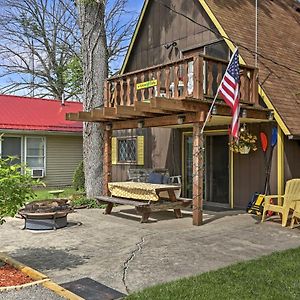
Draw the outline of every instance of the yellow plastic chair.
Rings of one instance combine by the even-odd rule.
[[[290,227],[293,229],[294,227],[295,221],[298,219],[300,219],[300,201],[297,201],[296,204],[295,209],[293,213]],[[296,222],[299,224],[299,221]]]
[[[287,224],[289,213],[291,209],[294,210],[297,201],[300,201],[300,179],[293,179],[286,182],[285,194],[283,195],[273,195],[265,196],[265,200],[264,209],[261,222],[264,222],[266,219],[266,215],[267,211],[271,211],[273,212],[280,213],[282,217],[282,225],[284,228]],[[273,198],[278,198],[278,203],[277,205],[273,204],[270,203],[271,199],[275,199]]]

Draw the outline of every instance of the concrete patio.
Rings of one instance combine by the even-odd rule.
[[[296,229],[282,228],[279,223],[269,222],[260,225],[256,217],[236,211],[217,212],[213,211],[204,211],[205,225],[198,227],[192,225],[191,212],[185,211],[183,219],[175,219],[172,212],[153,213],[151,222],[146,224],[139,224],[139,217],[132,208],[123,206],[114,209],[113,215],[103,215],[103,210],[97,209],[81,210],[69,215],[69,227],[60,230],[48,232],[35,232],[21,230],[24,221],[20,219],[8,219],[6,224],[0,227],[0,251],[6,252],[14,258],[49,276],[52,280],[60,284],[85,277],[89,277],[106,285],[125,293],[135,291],[154,284],[168,281],[217,269],[236,262],[250,259],[277,251],[300,246],[300,231]]]

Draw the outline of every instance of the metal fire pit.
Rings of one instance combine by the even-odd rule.
[[[23,209],[19,210],[19,214],[25,219],[24,229],[35,230],[54,230],[68,226],[67,225],[67,217],[68,213],[72,212],[73,210],[68,203],[67,204],[68,199],[55,199],[53,200],[36,201],[26,205]]]

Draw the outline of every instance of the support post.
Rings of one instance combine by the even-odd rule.
[[[203,134],[200,133],[202,128],[203,122],[199,123],[193,123],[193,225],[198,226],[202,224],[203,220]]]
[[[203,57],[202,57],[198,55],[194,57],[194,88],[193,97],[199,100],[202,100],[203,98]]]
[[[112,134],[112,130],[110,129],[108,130],[104,130],[104,137],[103,166],[103,194],[104,196],[108,196],[110,195],[108,187],[108,184],[111,180],[111,166],[112,168],[111,159],[111,146]]]

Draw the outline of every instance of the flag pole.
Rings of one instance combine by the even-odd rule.
[[[209,110],[205,120],[201,129],[201,135],[203,134],[204,130],[209,119],[211,115],[213,108],[214,105],[218,96],[221,85],[221,84],[220,84],[217,90],[216,94],[212,103]],[[236,48],[232,55],[225,72],[221,81],[221,83],[224,79],[225,75],[226,74],[229,67],[231,63],[236,52],[237,50],[238,52],[238,47],[236,47]]]

